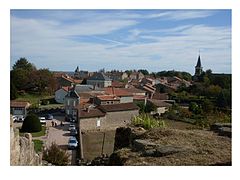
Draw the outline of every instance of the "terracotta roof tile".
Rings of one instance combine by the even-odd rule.
[[[125,96],[132,96],[132,93],[128,92],[125,88],[121,88],[107,87],[108,88],[104,88],[104,89],[106,93],[106,94],[120,96],[118,97]]]
[[[30,103],[26,101],[10,101],[10,107],[26,107],[26,108],[30,106]]]
[[[106,116],[104,115],[106,114],[97,108],[94,109],[90,108],[89,111],[85,110],[81,110],[79,111],[79,115],[80,119],[85,118],[101,117]]]
[[[122,111],[137,110],[139,109],[139,107],[133,103],[120,103],[122,104],[118,104],[104,105],[100,105],[99,108],[100,109],[105,112],[111,112]]]

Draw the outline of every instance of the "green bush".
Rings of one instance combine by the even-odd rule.
[[[164,121],[162,120],[157,120],[151,116],[147,114],[140,114],[139,116],[135,116],[132,120],[132,124],[136,126],[140,126],[146,129],[149,129],[158,127],[162,128],[166,126]]]
[[[41,105],[48,105],[49,104],[49,100],[45,99],[44,98],[41,102]]]
[[[34,132],[38,132],[42,130],[42,127],[39,119],[37,115],[33,114],[31,114],[27,116],[24,121],[22,125],[21,132],[27,132],[31,133]]]
[[[68,155],[67,151],[60,149],[56,143],[52,143],[52,145],[47,149],[43,151],[43,159],[54,165],[65,166],[63,165],[68,165],[69,161],[69,153]]]
[[[43,141],[39,140],[35,139],[37,140],[33,140],[34,144],[34,148],[36,153],[43,151],[42,150],[43,145]]]

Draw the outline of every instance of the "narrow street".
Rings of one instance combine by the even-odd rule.
[[[65,150],[67,150],[68,154],[70,155],[69,159],[71,163],[71,165],[76,165],[76,150],[68,150],[68,140],[70,136],[70,133],[68,129],[70,123],[68,122],[64,122],[64,126],[61,126],[60,124],[61,120],[64,121],[64,116],[56,116],[55,118],[54,116],[54,121],[57,122],[57,126],[52,127],[51,122],[51,120],[50,119],[48,123],[47,121],[48,131],[48,133],[46,141],[46,146],[48,147],[53,143],[55,142],[59,147]]]

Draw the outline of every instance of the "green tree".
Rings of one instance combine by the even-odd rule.
[[[25,119],[22,125],[21,132],[28,132],[30,133],[34,132],[38,132],[42,130],[42,127],[39,119],[37,115],[33,114],[29,114]]]
[[[213,111],[214,107],[213,103],[208,99],[206,99],[203,101],[202,108],[204,112],[209,113]]]
[[[201,114],[202,110],[200,106],[195,102],[191,102],[189,105],[189,111],[193,112],[195,114]]]
[[[27,59],[25,58],[21,58],[18,60],[17,61],[13,66],[12,68],[14,69],[12,70],[21,69],[28,71],[36,70],[36,68],[33,64],[29,63]]]
[[[10,99],[13,100],[17,98],[18,96],[17,90],[15,86],[11,81],[10,83]]]
[[[67,151],[60,149],[56,143],[52,143],[52,145],[47,149],[43,151],[43,159],[54,165],[63,166],[68,165],[69,161],[69,153],[68,155]]]
[[[137,71],[140,72],[144,75],[149,75],[149,72],[145,69],[141,69]]]

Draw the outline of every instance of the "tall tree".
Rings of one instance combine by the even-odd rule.
[[[36,68],[31,62],[30,64],[26,58],[21,58],[18,60],[17,61],[13,66],[12,68],[14,69],[12,70],[21,69],[28,71],[36,70]]]

